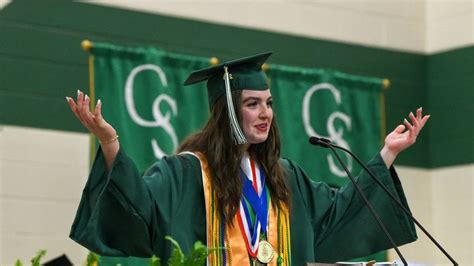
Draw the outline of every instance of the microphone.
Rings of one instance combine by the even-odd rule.
[[[333,143],[328,139],[312,136],[309,140],[310,143],[316,146],[320,146],[326,148],[333,147],[341,150],[351,155],[357,162],[370,176],[386,193],[403,211],[403,212],[409,216],[412,220],[423,232],[437,247],[453,264],[453,265],[457,266],[458,264],[447,252],[434,238],[417,220],[405,206],[391,193],[388,189],[358,157],[353,153],[349,150],[343,147],[337,145]]]
[[[371,214],[377,222],[379,226],[382,230],[392,246],[393,247],[405,266],[408,265],[405,259],[399,250],[393,239],[391,235],[388,231],[373,207],[370,203],[360,187],[353,176],[347,168],[340,157],[330,141],[330,140],[322,138],[314,137],[310,137],[309,142],[314,145],[318,146],[322,146],[322,147],[331,149],[337,159],[350,179],[359,195],[363,200],[365,204],[368,208]]]
[[[322,138],[318,138],[318,137],[313,136],[309,138],[309,142],[314,145],[317,146],[321,146],[328,149],[331,144],[330,140]]]

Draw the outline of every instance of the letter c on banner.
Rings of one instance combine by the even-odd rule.
[[[166,94],[160,94],[153,103],[152,108],[152,115],[155,120],[151,121],[146,120],[141,117],[136,110],[135,104],[133,98],[133,85],[135,77],[139,72],[150,70],[157,73],[163,86],[167,88],[167,80],[164,73],[160,67],[152,64],[146,64],[135,67],[131,72],[127,78],[125,88],[125,101],[127,110],[133,121],[139,125],[145,127],[160,127],[164,129],[167,134],[171,137],[173,144],[173,149],[177,148],[178,142],[176,134],[170,122],[171,115],[169,111],[163,116],[159,108],[162,102],[164,101],[170,106],[172,114],[175,116],[177,115],[177,108],[176,101]],[[152,138],[151,143],[155,157],[159,159],[166,155],[159,146],[158,141]]]
[[[335,129],[334,124],[337,119],[341,120],[350,131],[351,127],[351,118],[346,114],[338,111],[332,112],[327,121],[326,126],[329,136],[324,136],[316,132],[311,125],[310,118],[310,101],[313,94],[318,91],[323,90],[329,90],[332,94],[337,104],[340,105],[341,101],[341,93],[332,84],[326,83],[320,83],[312,86],[306,93],[303,100],[302,112],[304,127],[308,136],[315,136],[329,139],[336,144],[345,148],[350,149],[349,145],[343,138],[344,130],[343,128]],[[328,162],[330,171],[337,176],[342,177],[346,177],[346,173],[336,165],[331,155],[327,155]],[[352,170],[352,161],[346,153],[348,171]]]

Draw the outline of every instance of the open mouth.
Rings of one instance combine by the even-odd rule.
[[[268,131],[267,130],[268,128],[268,124],[266,123],[261,123],[263,124],[259,124],[255,126],[256,129],[262,132]]]

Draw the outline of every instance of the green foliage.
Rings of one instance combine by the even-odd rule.
[[[207,248],[203,243],[199,241],[195,242],[192,250],[189,256],[185,256],[178,242],[171,237],[166,235],[165,239],[170,241],[174,247],[172,251],[171,255],[166,265],[171,266],[200,266],[205,264],[206,259],[210,253],[222,248]],[[86,262],[86,266],[95,266],[100,265],[100,256],[93,252],[89,252]],[[36,256],[31,259],[32,266],[40,266],[40,259],[46,255],[46,250],[39,250]],[[150,266],[161,266],[161,261],[159,257],[154,256],[150,258]],[[23,266],[23,263],[19,259],[15,262],[15,266]]]
[[[150,266],[161,266],[161,261],[158,257],[154,256],[153,255],[150,259]]]
[[[93,266],[98,265],[100,258],[101,257],[97,254],[93,252],[89,252],[88,257],[87,255],[86,265],[89,266]]]
[[[199,241],[195,243],[191,252],[189,256],[185,256],[178,242],[171,237],[166,235],[165,239],[171,242],[173,249],[170,257],[165,265],[172,266],[201,266],[205,264],[206,259],[210,253],[221,248],[216,248],[208,249],[204,244]],[[150,266],[161,266],[162,264],[161,259],[153,255],[150,259]],[[87,266],[95,266],[90,258],[94,255],[95,261],[99,261],[99,256],[96,254],[91,252],[88,257]]]
[[[208,249],[204,244],[199,241],[195,243],[190,255],[186,257],[182,251],[182,250],[178,243],[174,239],[169,236],[167,236],[164,238],[168,240],[173,244],[174,248],[170,257],[167,264],[169,266],[189,266],[204,265],[206,259],[210,253],[221,248],[216,248]]]
[[[172,238],[169,236],[165,236],[165,239],[170,241],[174,247],[174,248],[170,257],[168,261],[168,265],[171,266],[179,266],[184,264],[184,259],[185,261],[184,254],[180,246],[177,241]]]
[[[200,265],[204,265],[204,263],[206,259],[211,251],[203,244],[199,241],[197,241],[194,245],[194,247],[189,257],[185,260],[185,264],[183,264],[187,266]],[[211,249],[214,250],[216,249]]]
[[[32,266],[40,266],[40,262],[41,258],[45,256],[46,254],[46,250],[39,250],[36,256],[31,259]]]

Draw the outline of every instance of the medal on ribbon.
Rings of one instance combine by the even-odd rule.
[[[250,160],[251,168],[251,176],[254,178],[250,179],[249,171],[245,172],[241,170],[241,175],[243,182],[243,196],[240,203],[240,208],[238,214],[238,220],[240,228],[243,234],[247,249],[251,257],[255,259],[256,258],[263,263],[267,263],[271,261],[274,255],[274,249],[268,241],[260,240],[261,233],[266,234],[268,231],[268,194],[265,183],[265,174],[263,170],[256,168],[254,164]],[[250,211],[248,204],[255,214],[254,223],[252,223]],[[254,180],[253,184],[250,180]]]
[[[258,251],[257,255],[257,259],[261,262],[265,264],[269,263],[272,259],[274,255],[274,250],[271,244],[265,240],[261,240],[259,243]]]

